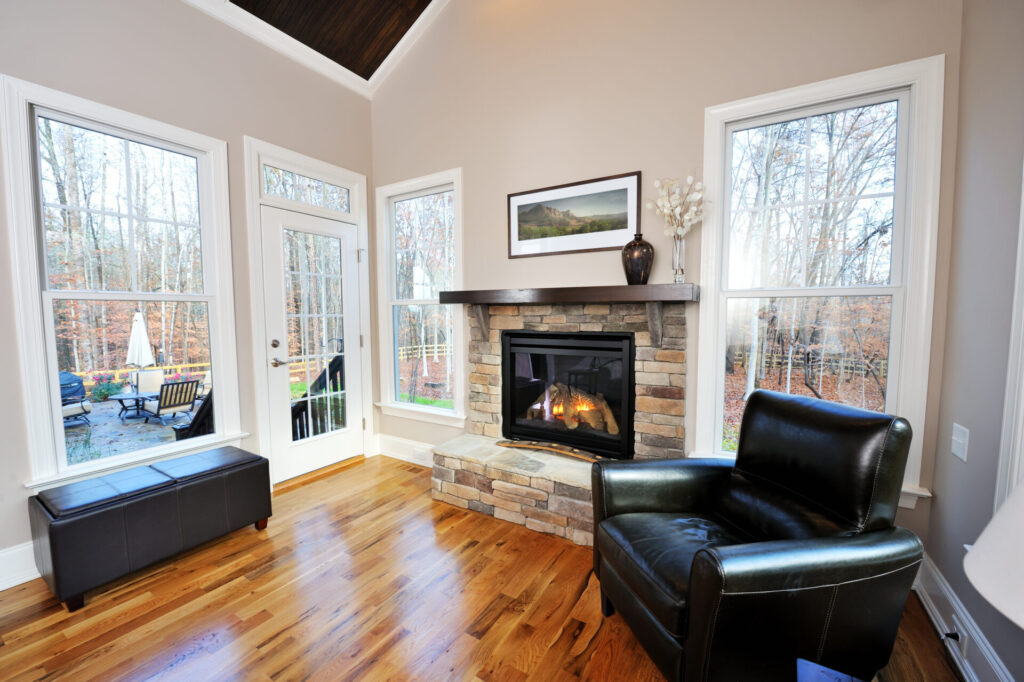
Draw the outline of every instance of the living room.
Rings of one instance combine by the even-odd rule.
[[[893,480],[891,525],[924,546],[880,643],[855,641],[831,659],[822,633],[804,659],[858,677],[832,664],[858,651],[879,650],[882,679],[901,679],[902,660],[970,679],[1024,679],[1019,595],[1009,574],[965,572],[965,557],[983,564],[990,544],[978,538],[1022,522],[1010,492],[1024,475],[1024,259],[1019,256],[1024,138],[1024,6],[1014,0],[762,3],[469,1],[282,3],[216,0],[0,1],[2,209],[0,312],[9,322],[1,368],[0,424],[8,442],[0,453],[0,677],[274,676],[346,679],[647,678],[682,676],[696,655],[658,642],[594,563],[601,522],[589,455],[609,472],[687,459],[733,463],[758,442],[740,423],[754,389],[796,394],[904,417],[912,432]],[[40,562],[37,521],[60,526],[57,491],[144,466],[180,482],[169,461],[233,446],[266,461],[272,516],[258,504],[245,522],[103,583],[58,595]],[[840,481],[832,501],[853,494],[855,471],[838,467],[819,474]],[[703,677],[730,678],[710,656]],[[589,371],[557,360],[584,354]],[[838,635],[857,639],[836,611]],[[909,631],[912,606],[926,627]],[[36,499],[47,514],[29,520]]]

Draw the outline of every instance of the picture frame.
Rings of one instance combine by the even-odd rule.
[[[641,171],[626,173],[508,194],[508,258],[519,258],[614,250],[619,250],[640,231]]]

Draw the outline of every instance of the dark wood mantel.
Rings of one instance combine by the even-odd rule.
[[[533,305],[579,303],[645,303],[651,336],[655,345],[660,345],[662,328],[662,310],[664,302],[695,302],[699,300],[699,288],[695,283],[679,284],[630,285],[544,288],[441,291],[439,297],[442,304],[469,304],[485,336],[489,331],[489,317],[486,312],[486,305]]]
[[[699,300],[699,289],[696,284],[662,284],[543,288],[440,291],[440,304],[472,304],[499,305],[572,303],[686,302]]]

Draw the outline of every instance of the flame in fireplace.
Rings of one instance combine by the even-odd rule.
[[[595,405],[589,401],[579,396],[574,396],[572,403],[576,412],[584,412],[596,409]],[[564,406],[562,402],[557,402],[552,407],[552,415],[564,421]]]

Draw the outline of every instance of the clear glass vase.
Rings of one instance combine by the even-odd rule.
[[[679,284],[685,282],[685,239],[676,235],[673,239],[672,264],[674,273],[673,278],[673,282]]]

